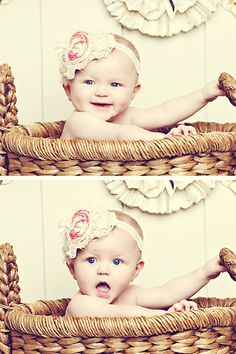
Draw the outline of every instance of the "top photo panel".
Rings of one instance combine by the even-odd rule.
[[[155,0],[91,0],[87,3],[83,0],[20,0],[2,0],[0,4],[1,55],[0,68],[0,176],[228,176],[236,176],[236,72],[234,38],[236,31],[236,2],[228,0],[159,1]]]

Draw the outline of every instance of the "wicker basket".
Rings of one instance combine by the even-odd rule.
[[[152,176],[169,175],[236,175],[236,124],[232,123],[216,124],[218,123],[197,122],[192,124],[197,130],[198,134],[194,136],[177,136],[160,140],[144,141],[95,141],[78,139],[74,140],[65,140],[59,139],[63,129],[64,121],[45,123],[41,122],[28,125],[17,125],[17,110],[15,105],[16,101],[14,81],[10,68],[5,64],[0,67],[0,158],[0,175],[8,175],[17,176],[22,175],[53,176],[102,175],[131,175],[135,176],[146,175]],[[168,132],[168,128],[161,131]]]
[[[196,311],[177,313],[170,313],[162,316],[148,317],[116,318],[97,318],[85,317],[81,318],[63,317],[69,299],[64,299],[53,301],[38,301],[33,304],[11,306],[5,315],[5,324],[10,330],[10,337],[3,347],[3,353],[17,353],[62,353],[66,354],[73,353],[159,353],[202,353],[215,354],[236,353],[236,299],[196,298],[195,300],[200,308]],[[3,245],[1,249],[4,253],[10,245]],[[17,282],[18,276],[14,272]],[[10,276],[5,274],[6,279]],[[9,346],[6,351],[7,342]],[[7,258],[4,254],[2,258]],[[236,263],[234,258],[234,268]]]

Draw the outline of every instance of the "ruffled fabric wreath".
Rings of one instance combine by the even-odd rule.
[[[231,12],[236,16],[236,0],[222,0],[222,6],[227,10]]]
[[[143,211],[156,214],[169,214],[177,211],[182,208],[185,209],[205,198],[211,189],[215,187],[216,183],[212,181],[189,180],[185,181],[176,180],[162,181],[151,181],[129,180],[109,180],[105,182],[108,189],[115,197],[125,205],[129,207],[137,207]]]
[[[152,36],[171,36],[177,34],[182,31],[186,32],[206,21],[216,10],[221,0],[140,0],[104,0],[104,3],[109,13],[116,18],[116,20],[129,29],[136,29],[145,34]]]

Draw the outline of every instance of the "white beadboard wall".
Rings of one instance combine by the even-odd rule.
[[[57,59],[55,51],[55,45],[63,34],[84,26],[122,34],[135,43],[142,57],[142,70],[141,75],[142,91],[136,96],[134,104],[140,107],[145,107],[157,104],[171,97],[184,94],[202,86],[206,82],[216,78],[224,70],[236,76],[235,57],[235,49],[236,17],[231,13],[220,6],[207,22],[188,32],[167,38],[152,37],[142,34],[138,31],[131,31],[124,28],[109,14],[102,0],[11,0],[8,5],[0,5],[0,31],[1,35],[0,56],[0,63],[8,63],[12,68],[17,89],[19,115],[19,122],[25,124],[37,121],[55,121],[67,118],[73,109],[67,100],[59,81]],[[222,122],[235,121],[235,108],[229,104],[226,98],[220,98],[192,117],[190,121],[203,120]]]
[[[76,28],[91,27],[122,34],[134,42],[142,57],[141,85],[142,89],[135,99],[134,105],[142,107],[158,104],[171,97],[187,93],[203,85],[208,81],[218,77],[222,71],[227,71],[236,77],[235,50],[236,17],[221,7],[212,16],[206,23],[188,32],[168,38],[149,37],[136,31],[130,31],[121,27],[108,13],[102,0],[12,0],[8,5],[0,6],[0,31],[1,35],[0,56],[0,64],[7,63],[12,67],[16,85],[19,111],[18,115],[20,124],[29,124],[36,121],[53,121],[66,119],[72,110],[59,82],[55,45],[62,35]],[[6,187],[0,186],[1,214],[1,224],[0,243],[10,242],[14,247],[19,267],[21,294],[23,302],[30,302],[40,299],[52,299],[72,296],[76,289],[75,284],[62,261],[61,244],[57,230],[58,221],[66,209],[76,206],[90,205],[96,202],[102,203],[108,207],[122,209],[139,219],[145,233],[145,245],[144,256],[146,265],[136,282],[144,286],[155,286],[195,268],[214,255],[224,246],[236,249],[235,234],[235,194],[219,182],[206,199],[188,209],[169,215],[150,215],[135,209],[129,209],[121,205],[108,191],[103,181],[99,179],[23,179],[12,180]],[[235,108],[224,98],[220,98],[192,117],[190,121],[203,120],[221,122],[235,122]],[[225,273],[201,291],[200,296],[235,297],[235,284]]]
[[[172,278],[186,273],[203,264],[204,260],[209,259],[218,253],[222,247],[228,247],[236,251],[235,232],[235,208],[236,194],[219,181],[205,199],[189,208],[167,215],[157,215],[145,213],[136,208],[128,208],[123,206],[108,190],[103,180],[93,179],[78,179],[68,180],[55,178],[47,180],[13,180],[6,185],[0,186],[1,216],[1,223],[0,244],[7,242],[11,243],[14,247],[19,270],[22,302],[33,302],[38,299],[54,299],[72,296],[76,290],[76,285],[63,261],[61,249],[62,243],[58,233],[58,222],[67,210],[97,204],[127,212],[138,220],[143,228],[145,237],[144,258],[146,265],[135,283],[148,287],[157,286]],[[223,274],[197,294],[203,296],[213,296],[222,298],[235,297],[235,284],[227,274]]]

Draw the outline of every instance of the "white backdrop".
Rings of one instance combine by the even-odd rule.
[[[0,57],[0,63],[6,62],[11,66],[16,82],[20,123],[24,124],[39,121],[55,121],[67,118],[72,109],[59,82],[57,59],[55,51],[55,46],[62,34],[68,33],[77,28],[89,27],[126,35],[137,47],[142,57],[142,68],[141,75],[142,91],[136,96],[134,104],[140,107],[144,107],[160,103],[171,97],[184,94],[202,86],[205,82],[217,78],[222,71],[227,71],[236,77],[235,58],[235,49],[236,17],[221,6],[206,23],[186,33],[182,33],[168,38],[150,37],[139,32],[125,29],[109,14],[102,0],[12,0],[9,4],[0,7],[0,30],[1,34]],[[209,104],[207,108],[196,114],[191,121],[204,120],[220,122],[235,121],[235,108],[229,104],[226,98],[219,98],[216,102]]]
[[[136,218],[142,226],[145,235],[144,254],[145,266],[135,283],[148,287],[160,284],[172,278],[183,274],[201,265],[206,260],[218,253],[222,247],[229,247],[236,251],[235,232],[235,208],[236,194],[219,182],[203,201],[187,209],[168,215],[153,215],[142,212],[138,209],[124,207],[108,190],[103,180],[93,179],[62,180],[58,178],[47,180],[14,180],[4,187],[0,186],[1,214],[1,223],[0,244],[10,242],[14,247],[19,269],[22,301],[29,302],[39,299],[53,299],[72,296],[76,289],[76,285],[63,262],[61,249],[62,243],[58,233],[58,222],[66,210],[96,204],[103,205],[107,207],[125,211]],[[235,297],[235,284],[227,274],[223,274],[217,279],[211,282],[209,286],[201,290],[200,295],[222,297]]]
[[[0,6],[0,63],[8,63],[12,68],[16,83],[20,123],[25,124],[37,121],[54,121],[64,119],[69,115],[72,109],[59,83],[59,79],[55,46],[62,34],[84,26],[101,29],[125,35],[137,46],[142,58],[141,82],[142,86],[141,92],[136,96],[134,104],[141,107],[157,104],[171,97],[187,93],[215,78],[223,71],[227,71],[236,77],[235,50],[236,17],[220,7],[207,22],[187,33],[182,33],[169,38],[152,37],[122,28],[108,13],[102,0],[12,0],[7,6]],[[213,256],[224,246],[230,247],[236,251],[235,232],[235,194],[219,182],[206,199],[193,207],[168,215],[149,215],[138,210],[125,208],[109,193],[102,179],[80,178],[76,180],[64,179],[18,179],[11,182],[2,193],[0,185],[1,211],[1,224],[0,243],[9,242],[13,244],[18,260],[22,300],[28,302],[41,298],[53,299],[72,296],[76,288],[74,283],[62,261],[61,243],[57,233],[57,226],[59,218],[68,207],[92,203],[96,201],[104,203],[107,207],[128,210],[130,214],[138,218],[145,232],[145,248],[144,255],[146,265],[136,282],[143,286],[154,286],[194,268],[200,265],[207,259]],[[235,108],[229,104],[226,98],[220,98],[191,118],[192,121],[203,120],[220,122],[235,121]],[[235,284],[227,275],[223,275],[199,293],[202,295],[224,297],[235,297]]]

